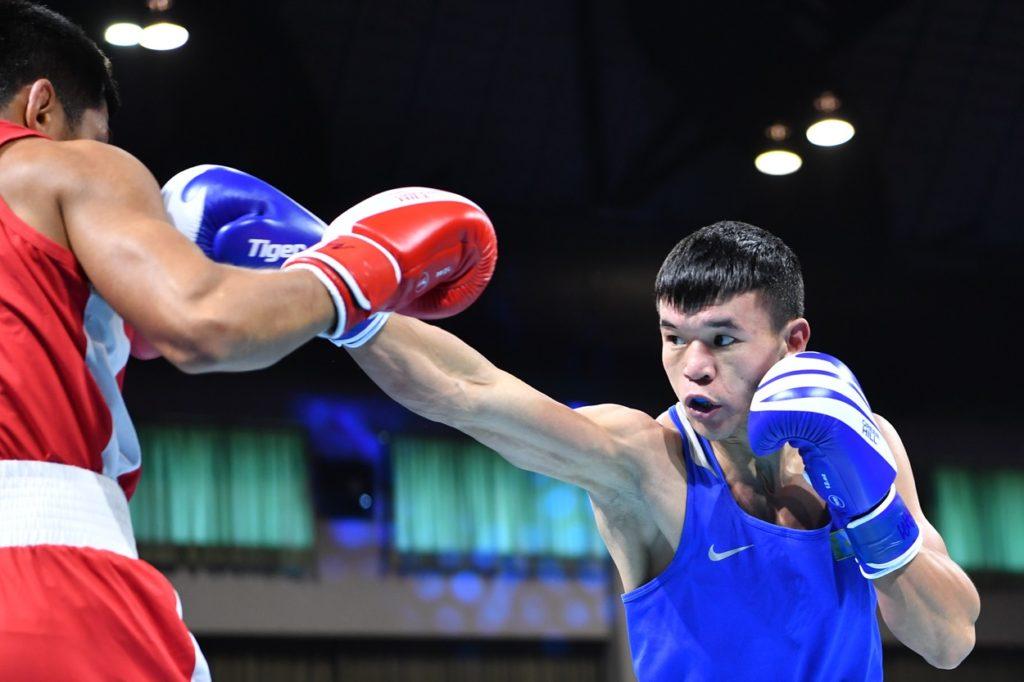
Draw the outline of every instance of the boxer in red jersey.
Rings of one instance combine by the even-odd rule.
[[[376,235],[327,235],[281,272],[259,272],[215,263],[170,223],[154,178],[134,157],[109,145],[108,116],[119,103],[108,60],[81,29],[49,10],[18,0],[0,0],[0,463],[0,678],[7,680],[208,680],[206,661],[182,621],[177,597],[167,580],[137,556],[127,505],[140,473],[139,445],[119,391],[134,328],[150,349],[185,371],[244,370],[268,366],[319,333],[339,341],[372,313],[407,309],[419,295],[432,292],[431,318],[459,310],[478,294],[489,274],[470,292],[459,279],[440,277],[418,292],[404,280],[409,272],[430,271],[438,252],[451,257],[453,240],[467,253],[477,247],[462,227],[454,236],[438,213],[467,205],[419,198],[413,212],[397,202],[360,216],[385,215]],[[455,268],[460,276],[479,271],[473,259]],[[344,260],[362,249],[358,260]]]

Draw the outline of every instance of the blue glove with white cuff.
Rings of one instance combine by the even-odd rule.
[[[921,536],[916,522],[895,489],[896,462],[875,422],[871,409],[856,378],[842,362],[825,353],[803,352],[785,357],[773,366],[761,381],[752,401],[748,430],[751,447],[757,455],[769,455],[788,443],[798,449],[804,461],[806,474],[816,492],[826,501],[837,524],[845,529],[863,576],[876,579],[906,565],[915,557],[921,547]]]
[[[223,166],[206,164],[194,167],[178,173],[163,186],[162,193],[165,207],[175,227],[197,244],[208,257],[217,262],[257,269],[280,267],[288,257],[318,243],[327,227],[319,218],[273,186],[249,174]],[[377,313],[350,330],[340,339],[329,339],[338,346],[357,347],[367,342],[381,329],[389,314]]]

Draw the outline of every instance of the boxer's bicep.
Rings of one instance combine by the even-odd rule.
[[[885,419],[879,415],[875,414],[875,420],[895,459],[897,467],[897,474],[895,483],[897,491],[919,526],[923,538],[922,544],[931,549],[949,555],[942,537],[926,517],[920,503],[913,472],[908,455],[900,437],[893,426]]]
[[[91,142],[76,142],[66,153],[66,176],[58,190],[58,198],[72,250],[92,284],[112,307],[157,346],[181,337],[181,329],[196,298],[216,285],[219,269],[168,222],[156,181],[140,162],[117,148]]]

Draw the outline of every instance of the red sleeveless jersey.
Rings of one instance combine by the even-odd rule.
[[[124,322],[94,290],[72,252],[27,225],[10,209],[0,193],[0,459],[50,461],[84,468],[115,478],[130,498],[139,478],[140,460],[138,441],[119,390],[130,347]],[[25,137],[44,135],[0,120],[0,146]]]

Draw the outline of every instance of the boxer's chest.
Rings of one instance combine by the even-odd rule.
[[[740,508],[749,515],[764,521],[783,527],[802,530],[813,530],[827,525],[830,518],[824,503],[807,483],[802,477],[771,484],[761,482],[739,481],[729,483],[729,491]]]

